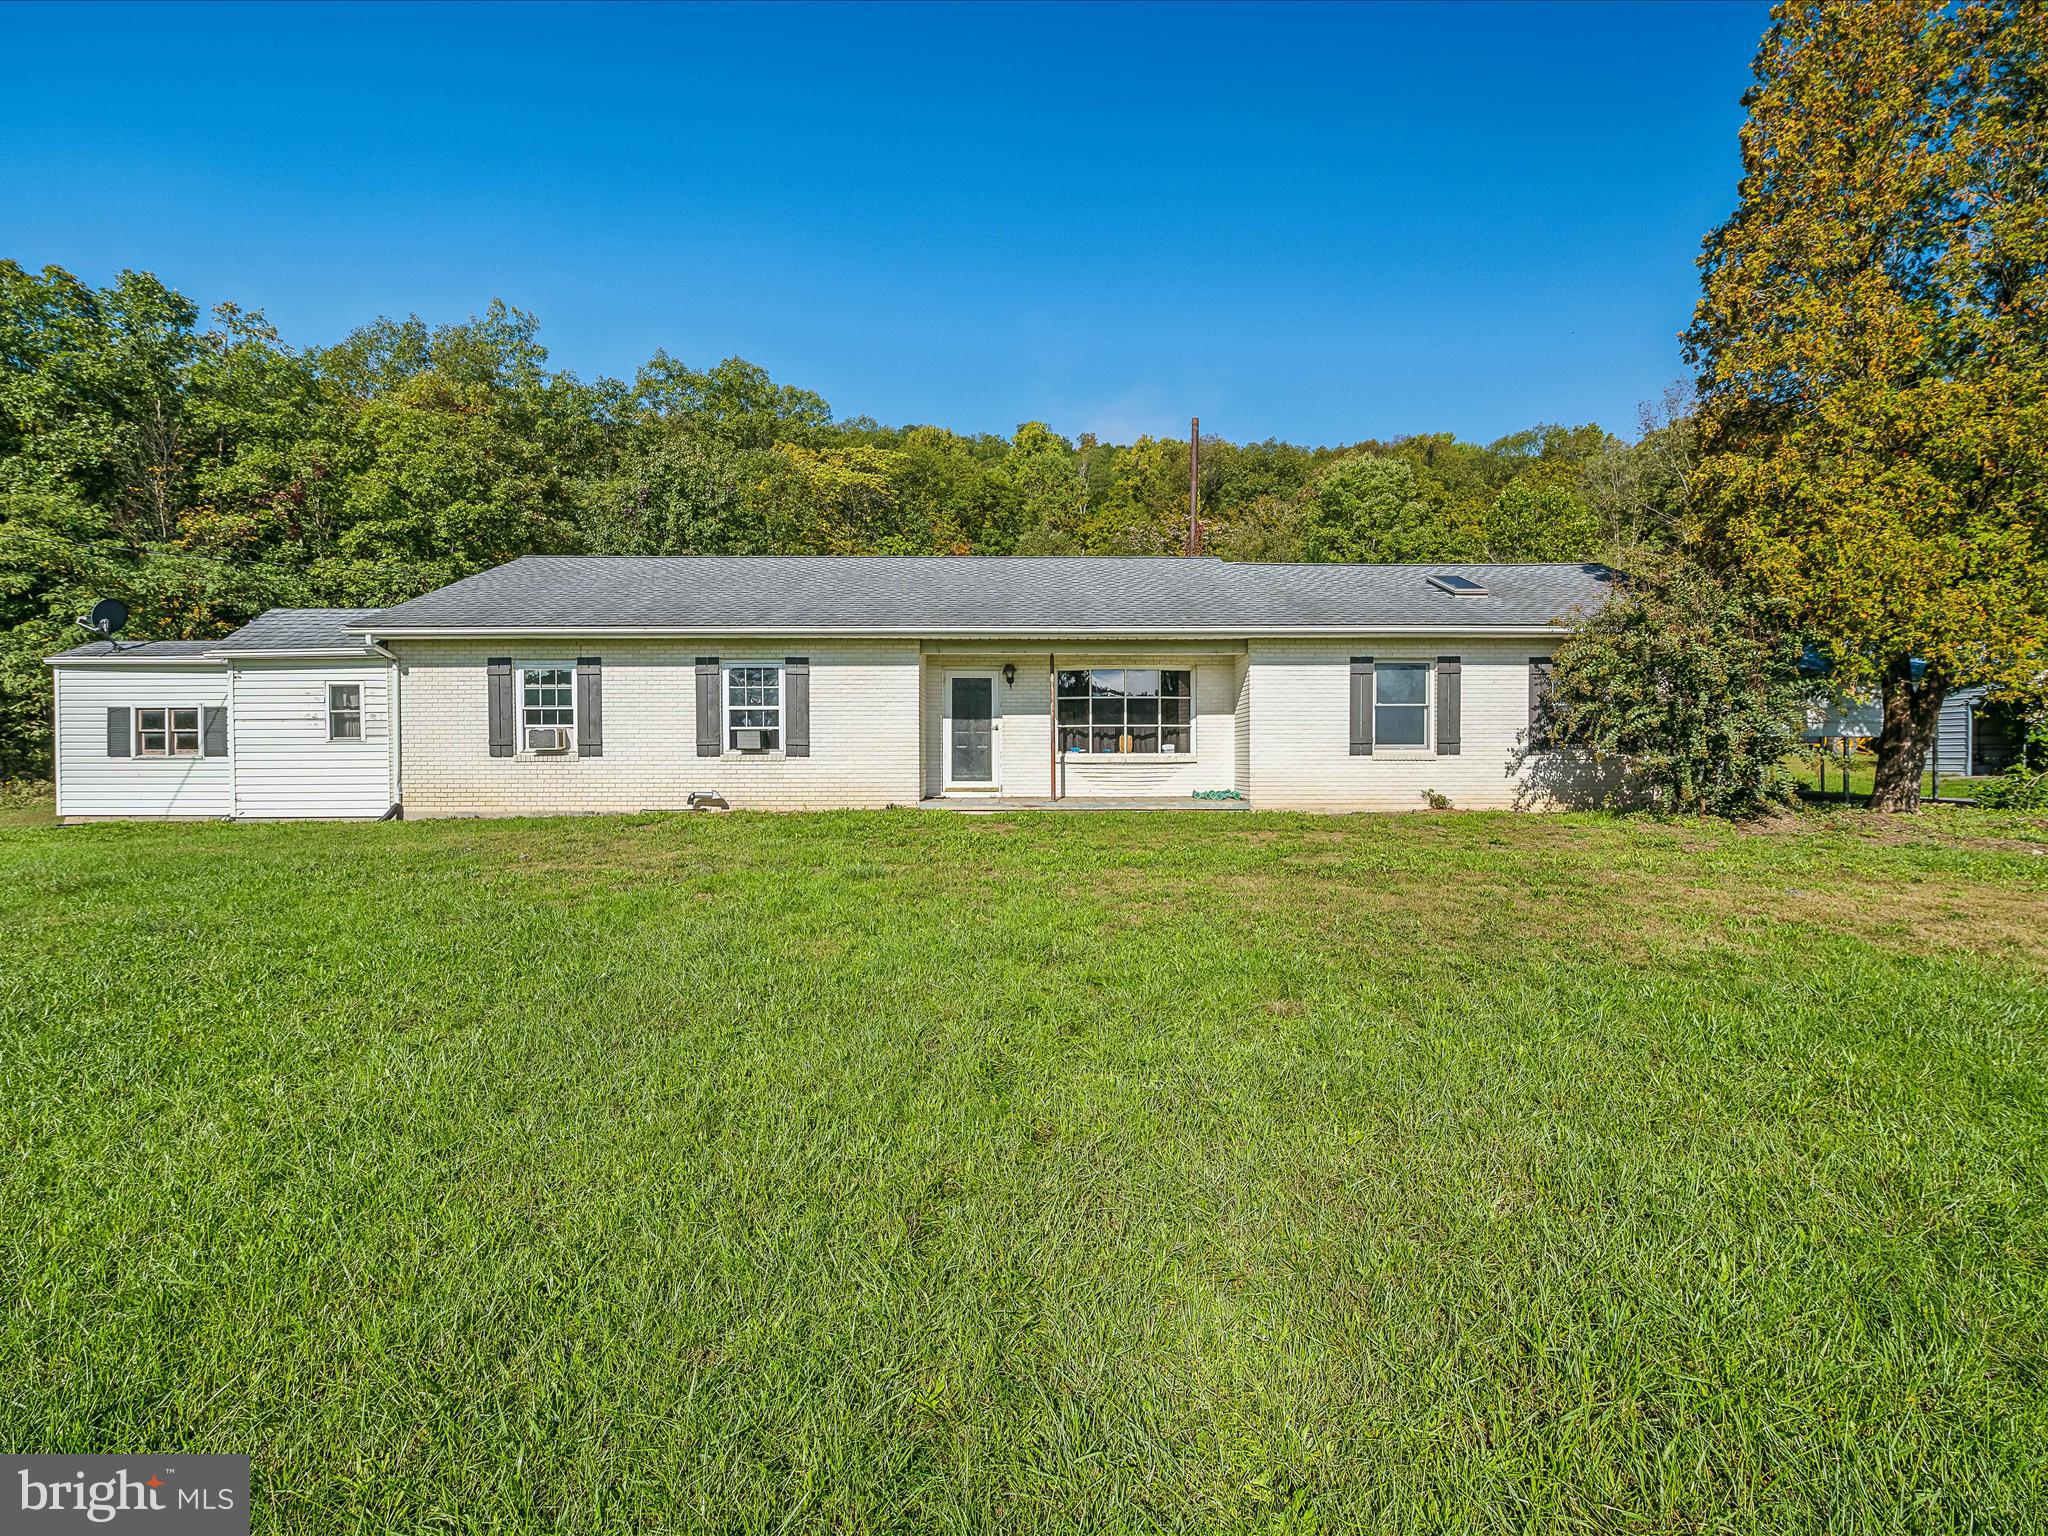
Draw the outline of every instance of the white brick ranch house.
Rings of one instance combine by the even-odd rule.
[[[1263,808],[1415,809],[1432,790],[1464,808],[1542,803],[1541,753],[1527,750],[1552,648],[1572,621],[1602,600],[1609,573],[1595,565],[1260,565],[1206,559],[1091,557],[526,557],[385,610],[273,610],[221,641],[97,642],[55,656],[57,812],[61,818],[537,815],[675,808],[706,802],[775,809],[1032,801],[1184,804],[1225,791]]]

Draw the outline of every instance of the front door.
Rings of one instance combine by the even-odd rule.
[[[949,676],[946,717],[947,785],[984,788],[996,785],[995,735],[996,731],[995,686],[993,674],[956,674]]]

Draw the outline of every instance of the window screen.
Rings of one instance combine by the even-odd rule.
[[[357,684],[331,684],[328,689],[328,719],[330,740],[361,740],[363,735],[361,700],[361,686]]]
[[[1375,670],[1375,710],[1374,739],[1382,747],[1423,747],[1427,745],[1429,664],[1425,662],[1392,662],[1381,660]]]

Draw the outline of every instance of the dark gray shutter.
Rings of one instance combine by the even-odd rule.
[[[783,739],[785,756],[807,758],[810,754],[810,667],[807,657],[789,657],[785,664],[783,687],[784,710]]]
[[[487,665],[489,755],[493,757],[510,757],[515,755],[514,708],[511,658],[488,658]]]
[[[576,719],[579,757],[603,756],[602,721],[602,682],[601,657],[579,657],[576,662]]]
[[[1444,656],[1437,659],[1436,668],[1437,699],[1436,750],[1439,755],[1461,755],[1462,687],[1462,662],[1458,656]]]
[[[1531,657],[1529,663],[1528,690],[1529,729],[1529,744],[1532,748],[1548,745],[1552,662],[1551,657]]]
[[[107,755],[111,757],[128,757],[132,755],[131,712],[128,707],[108,707],[107,712]]]
[[[202,710],[202,754],[207,757],[225,757],[228,753],[227,728],[227,712],[225,708],[205,706]]]
[[[718,657],[696,657],[695,678],[696,732],[696,755],[700,757],[716,757],[722,754],[722,716],[720,695],[721,677]]]
[[[1350,755],[1370,755],[1373,751],[1373,719],[1375,672],[1374,658],[1369,657],[1352,657],[1350,668]]]

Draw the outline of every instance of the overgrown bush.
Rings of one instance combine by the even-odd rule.
[[[1552,745],[1586,751],[1598,762],[1619,757],[1665,810],[1733,817],[1790,801],[1794,789],[1784,761],[1799,739],[1809,692],[1798,671],[1801,647],[1777,609],[1753,591],[1721,579],[1680,556],[1645,552],[1631,557],[1610,601],[1556,650],[1547,734]]]
[[[2048,710],[2037,697],[2018,711],[2026,729],[2017,759],[2004,775],[1976,785],[1968,792],[1977,804],[1991,808],[2021,810],[2048,810]]]
[[[1978,805],[1998,809],[2027,810],[2048,810],[2048,772],[2031,772],[2017,770],[1975,785],[1969,792]]]

